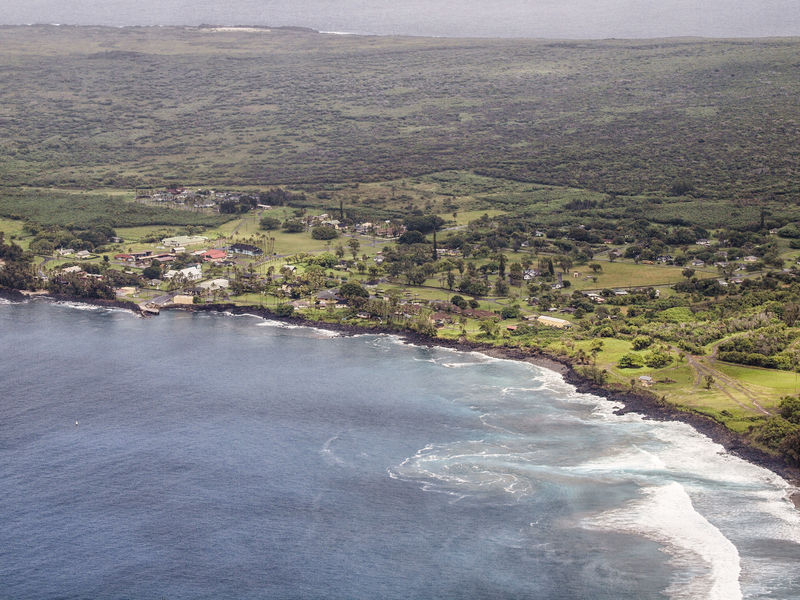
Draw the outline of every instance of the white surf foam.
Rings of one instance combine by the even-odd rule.
[[[111,307],[88,304],[70,301],[57,301],[53,304],[80,311],[95,312],[116,312],[131,313],[127,309],[115,307]]]
[[[288,323],[267,319],[253,315],[246,315],[249,316],[255,316],[262,321],[256,324],[257,327],[268,327],[286,330],[305,330],[314,333],[315,336],[320,337],[339,337],[339,333],[335,331],[309,326]]]
[[[345,466],[346,462],[335,454],[332,448],[332,444],[339,439],[339,435],[334,435],[325,442],[319,452],[320,454],[327,463],[338,466]]]
[[[666,591],[670,598],[684,600],[740,600],[742,596],[739,579],[741,569],[739,553],[734,545],[715,527],[693,508],[691,499],[682,486],[674,481],[665,485],[642,489],[643,498],[632,501],[622,508],[606,512],[584,521],[584,527],[591,529],[622,532],[645,537],[659,543],[665,552],[669,554],[675,563],[683,567],[693,567],[699,557],[706,566],[706,573],[697,575],[686,582],[675,582]]]
[[[661,457],[637,446],[633,446],[632,448],[617,454],[610,455],[588,461],[576,467],[566,467],[570,470],[582,473],[604,473],[628,475],[632,473],[644,474],[650,472],[664,471],[667,467]]]

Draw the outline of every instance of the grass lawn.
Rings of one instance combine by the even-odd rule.
[[[593,261],[602,265],[603,270],[595,275],[587,266],[573,267],[565,277],[571,281],[573,289],[581,290],[611,288],[651,286],[673,284],[683,280],[681,267],[641,264],[637,264],[630,262],[621,262]],[[598,277],[596,283],[591,279],[584,279],[590,275]],[[710,274],[698,273],[698,277],[714,276]],[[571,275],[575,272],[583,274],[577,278]]]
[[[0,217],[0,232],[4,233],[6,243],[12,240],[24,249],[28,249],[29,244],[33,237],[23,231],[24,221],[20,220],[4,218]]]
[[[768,409],[777,407],[780,397],[787,395],[795,395],[800,389],[800,378],[795,373],[784,371],[736,365],[717,361],[714,366],[724,374],[734,378],[743,384],[759,398],[759,403]]]

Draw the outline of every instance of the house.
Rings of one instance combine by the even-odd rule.
[[[696,259],[691,262],[691,266],[696,267],[701,267],[705,266],[705,262],[702,260]]]
[[[649,387],[654,384],[654,380],[651,376],[647,375],[643,375],[638,378],[639,383],[645,387]]]
[[[221,261],[227,258],[227,252],[223,250],[217,249],[210,249],[201,253],[200,255],[204,261],[208,261],[217,262]]]
[[[74,254],[75,250],[71,248],[60,248],[56,250],[56,253],[62,256],[64,256]]]
[[[538,270],[534,269],[528,269],[524,271],[523,275],[523,279],[526,281],[532,280],[540,274]]]
[[[263,250],[256,246],[248,244],[240,243],[235,243],[228,248],[231,253],[241,254],[251,256],[258,256],[263,254]]]
[[[183,276],[188,281],[196,281],[202,278],[202,271],[200,265],[195,265],[179,270],[169,269],[164,275],[164,279],[172,279],[179,275]]]
[[[447,312],[442,311],[438,311],[433,313],[429,318],[435,325],[440,327],[453,322],[453,315]]]
[[[749,255],[742,258],[742,261],[746,263],[755,263],[759,261],[758,257],[753,255]]]
[[[317,295],[317,300],[327,303],[335,303],[339,301],[343,301],[344,299],[339,293],[338,289],[330,289],[321,291]]]
[[[76,265],[62,269],[61,273],[74,273],[81,272],[84,270],[79,266]]]
[[[700,239],[696,240],[696,245],[698,245],[708,247],[711,245],[710,241],[707,239]]]
[[[91,254],[90,252],[85,250],[82,250],[75,253],[75,257],[79,259],[85,259],[90,258]]]
[[[554,327],[559,328],[568,328],[572,326],[571,322],[567,320],[548,316],[542,315],[537,318],[537,321],[545,325]]]
[[[114,255],[114,257],[115,261],[116,260],[127,262],[135,262],[135,257],[131,254],[118,254]]]

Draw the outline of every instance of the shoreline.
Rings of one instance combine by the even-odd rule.
[[[479,342],[435,338],[411,331],[378,326],[369,327],[312,320],[296,316],[282,317],[261,306],[246,306],[231,304],[204,304],[200,305],[172,305],[161,309],[188,312],[212,312],[239,315],[247,314],[278,322],[333,331],[346,335],[381,334],[397,335],[404,343],[428,347],[438,347],[465,352],[479,352],[491,357],[524,362],[556,372],[580,393],[595,395],[622,405],[615,413],[621,415],[634,412],[655,421],[675,421],[685,423],[723,447],[725,451],[741,459],[771,471],[784,479],[797,490],[791,492],[789,498],[800,511],[800,469],[789,465],[780,457],[771,455],[749,444],[746,439],[706,415],[681,409],[651,395],[627,391],[619,391],[596,384],[575,372],[571,363],[535,350],[516,347],[493,346]],[[63,295],[43,294],[27,295],[17,290],[0,288],[0,297],[15,302],[23,302],[32,298],[42,298],[57,302],[74,302],[109,308],[122,308],[144,317],[148,317],[135,302],[72,297]]]

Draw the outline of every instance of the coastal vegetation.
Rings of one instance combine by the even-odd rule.
[[[260,307],[279,316],[377,330],[414,332],[432,339],[546,355],[568,364],[586,381],[712,418],[763,450],[799,464],[798,372],[800,368],[800,221],[796,116],[798,40],[553,42],[331,36],[295,31],[214,33],[203,29],[36,27],[0,27],[0,117],[7,134],[0,142],[0,286],[84,298],[133,302],[153,312],[168,305]]]

